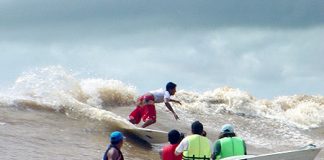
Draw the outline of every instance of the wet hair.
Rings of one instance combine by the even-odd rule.
[[[173,129],[174,130],[169,131],[168,136],[168,141],[172,144],[176,144],[180,142],[181,138],[181,134],[177,130]]]
[[[168,82],[166,86],[166,90],[169,91],[175,88],[176,88],[176,84],[172,82]]]
[[[197,134],[201,135],[203,132],[203,127],[202,123],[198,122],[200,121],[197,121],[193,122],[191,126],[191,130],[193,134]]]
[[[225,133],[221,132],[218,138],[219,139],[227,137],[234,137],[237,135],[234,133]]]

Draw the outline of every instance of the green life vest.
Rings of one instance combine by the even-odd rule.
[[[200,135],[195,134],[193,135],[188,136],[188,150],[185,150],[183,153],[183,160],[209,160],[211,155],[210,143],[209,142],[208,138],[204,137]]]
[[[232,156],[242,155],[246,154],[245,153],[244,141],[240,138],[238,137],[228,137],[220,139],[221,148],[220,157],[221,159],[224,158]]]

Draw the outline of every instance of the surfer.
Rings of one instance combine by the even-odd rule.
[[[171,96],[175,95],[176,91],[176,84],[172,82],[168,82],[166,86],[166,90],[161,89],[153,91],[151,91],[143,95],[138,98],[136,104],[136,108],[130,113],[129,118],[128,116],[130,122],[134,124],[139,124],[141,120],[142,119],[144,123],[142,126],[144,128],[156,122],[156,114],[155,103],[160,103],[164,102],[165,106],[171,111],[175,119],[178,120],[179,118],[178,116],[173,109],[170,103],[171,102],[177,103],[181,105],[181,102],[177,100],[174,100],[170,98]]]
[[[246,146],[244,140],[241,138],[236,136],[233,126],[229,124],[226,124],[222,126],[221,132],[218,140],[215,142],[213,150],[212,157],[213,160],[223,158],[229,157],[231,156],[246,155]]]

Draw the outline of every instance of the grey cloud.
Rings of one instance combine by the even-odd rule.
[[[3,57],[1,71],[10,71],[18,74],[24,71],[29,67],[59,64],[69,69],[79,70],[86,69],[94,71],[102,77],[113,78],[132,83],[145,91],[171,80],[179,83],[180,88],[199,90],[212,89],[226,85],[241,88],[258,96],[281,95],[285,93],[322,93],[323,87],[320,83],[323,79],[323,49],[322,40],[324,20],[322,0],[297,0],[293,1],[281,0],[266,1],[262,0],[236,1],[232,0],[220,1],[211,0],[197,1],[166,1],[120,0],[112,1],[44,0],[18,1],[9,0],[0,1],[0,47]],[[15,64],[14,70],[9,69],[10,64]]]
[[[152,40],[156,41],[155,37],[161,33],[178,32],[183,34],[195,31],[206,31],[217,30],[221,28],[243,27],[266,28],[299,28],[323,26],[324,22],[324,16],[322,10],[324,10],[324,4],[322,0],[297,0],[293,1],[283,0],[274,0],[270,1],[262,0],[255,0],[243,1],[235,0],[217,1],[213,0],[195,1],[179,0],[181,1],[155,1],[133,0],[118,0],[112,1],[100,0],[90,1],[58,0],[54,1],[48,0],[14,1],[0,1],[0,41],[15,41],[43,43],[76,43],[81,41],[87,43],[94,43],[94,41],[109,41],[110,44],[116,44],[116,39],[121,39],[126,37],[132,39],[134,44],[140,44],[144,41],[135,37],[144,33]]]
[[[78,24],[90,28],[95,26],[100,28],[100,25],[116,30],[120,29],[127,30],[134,28],[139,29],[166,27],[179,27],[183,29],[196,28],[211,28],[227,26],[244,26],[269,27],[297,27],[318,25],[323,24],[324,18],[323,14],[324,4],[323,0],[297,0],[293,1],[285,0],[274,0],[270,1],[262,0],[257,0],[241,1],[237,0],[217,1],[213,0],[197,1],[189,1],[185,0],[177,1],[152,1],[136,0],[128,1],[124,0],[108,1],[101,0],[91,1],[70,1],[58,0],[54,1],[46,0],[34,0],[30,1],[15,1],[3,2],[0,8],[1,12],[0,19],[7,27],[18,27],[22,24],[26,26],[40,26],[44,25],[48,27],[70,24]]]

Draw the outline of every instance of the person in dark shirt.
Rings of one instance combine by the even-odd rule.
[[[110,134],[110,144],[109,144],[105,153],[103,157],[103,160],[124,160],[123,155],[121,151],[121,148],[123,144],[124,138],[123,134],[122,133],[118,131],[115,131]]]

